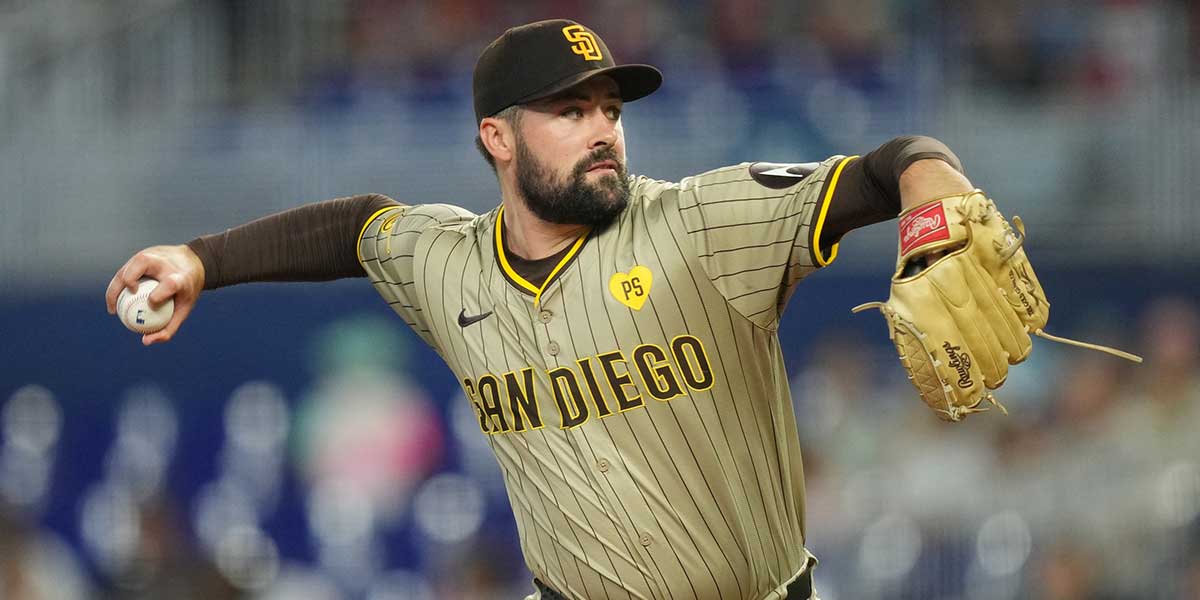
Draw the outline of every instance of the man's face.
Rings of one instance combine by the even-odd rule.
[[[515,171],[518,188],[530,209],[538,218],[551,223],[602,226],[608,223],[626,207],[630,193],[625,166],[624,138],[620,118],[622,104],[616,83],[606,76],[598,76],[554,96],[525,105],[516,127]]]

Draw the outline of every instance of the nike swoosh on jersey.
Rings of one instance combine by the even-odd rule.
[[[458,316],[458,323],[461,328],[465,328],[470,325],[483,320],[492,314],[492,311],[472,316],[467,316],[464,308]]]
[[[798,178],[802,178],[807,174],[795,173],[792,172],[792,167],[778,167],[760,172],[762,175],[775,176],[784,176]]]
[[[754,180],[765,187],[776,189],[782,189],[794,185],[808,176],[819,167],[819,163],[772,163],[758,162],[750,165],[749,171]]]

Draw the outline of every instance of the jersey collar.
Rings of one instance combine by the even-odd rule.
[[[577,238],[568,251],[559,261],[546,278],[540,287],[528,281],[513,269],[506,255],[503,240],[503,205],[497,212],[494,225],[495,233],[495,252],[503,274],[513,285],[524,292],[534,296],[534,307],[539,305],[542,294],[577,254],[589,235],[591,230],[586,231]]]

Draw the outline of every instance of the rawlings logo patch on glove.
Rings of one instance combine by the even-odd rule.
[[[1015,230],[981,191],[977,190],[915,206],[900,216],[899,256],[888,302],[870,302],[854,308],[853,313],[877,307],[888,321],[889,332],[902,364],[921,397],[942,420],[957,421],[974,412],[986,411],[985,401],[1003,410],[991,391],[1001,386],[1008,375],[1008,366],[1025,360],[1032,349],[1031,334],[1055,341],[1107,352],[1140,363],[1142,358],[1114,349],[1053,336],[1042,331],[1049,318],[1049,302],[1023,250],[1024,227],[1018,216],[1013,219]],[[931,256],[937,256],[930,265],[923,265]]]
[[[922,210],[912,211],[900,219],[900,252],[904,255],[910,254],[914,249],[925,244],[949,239],[950,232],[946,222],[943,206],[939,203],[927,204]]]

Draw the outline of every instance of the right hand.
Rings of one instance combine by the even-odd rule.
[[[150,277],[160,282],[148,299],[151,306],[157,306],[174,297],[174,314],[163,330],[142,336],[143,345],[149,345],[170,340],[190,313],[203,289],[205,276],[203,264],[195,253],[185,245],[173,246],[153,246],[136,253],[116,273],[108,286],[105,296],[108,314],[115,314],[117,299],[123,288],[135,293],[140,277]]]

